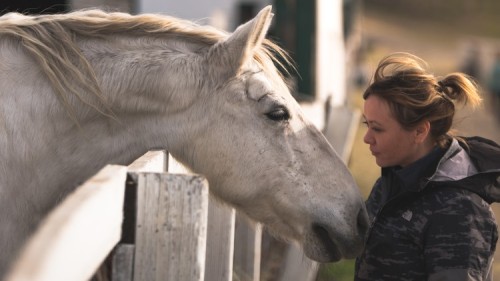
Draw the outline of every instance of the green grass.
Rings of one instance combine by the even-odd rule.
[[[318,274],[316,281],[352,281],[354,278],[354,268],[355,260],[342,260],[336,263],[324,264],[320,266]]]

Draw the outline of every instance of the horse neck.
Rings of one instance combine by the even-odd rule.
[[[134,124],[143,131],[148,130],[145,135],[155,134],[150,131],[163,131],[162,137],[156,135],[153,139],[162,139],[162,143],[151,143],[147,147],[164,146],[167,142],[170,146],[165,148],[174,149],[177,142],[182,141],[180,130],[187,132],[184,122],[193,111],[194,105],[199,102],[199,93],[203,90],[202,67],[199,55],[194,54],[194,50],[200,50],[201,46],[168,36],[168,38],[115,36],[105,41],[86,38],[80,39],[81,48],[96,74],[106,100],[120,122],[127,122],[129,127]],[[141,143],[149,143],[147,139]]]
[[[4,227],[0,228],[0,248],[9,243],[8,236],[14,232],[19,239],[13,249],[17,247],[48,211],[54,207],[63,197],[107,164],[119,164],[126,165],[146,151],[157,148],[167,149],[172,154],[183,157],[188,154],[186,147],[190,146],[189,140],[196,139],[196,131],[205,126],[201,117],[193,115],[195,104],[200,104],[196,96],[201,87],[195,77],[201,77],[196,71],[196,61],[187,62],[190,56],[177,51],[175,57],[170,56],[172,49],[155,47],[143,48],[132,42],[132,48],[104,42],[97,44],[99,40],[87,41],[80,39],[81,49],[95,72],[105,101],[115,117],[102,115],[69,93],[69,105],[73,108],[77,123],[68,116],[68,111],[62,105],[51,84],[31,57],[10,42],[0,41],[0,96],[2,100],[0,107],[0,187],[0,218]],[[186,127],[187,120],[197,120],[197,122]],[[4,263],[0,256],[0,266]],[[7,259],[10,253],[4,253]],[[19,77],[25,78],[22,82]]]
[[[139,111],[177,112],[190,107],[197,97],[194,91],[198,91],[201,81],[201,66],[199,55],[194,54],[193,48],[201,48],[191,43],[186,43],[178,39],[142,36],[143,37],[128,37],[121,34],[104,41],[89,39],[80,40],[81,47],[84,51],[84,55],[91,64],[102,89],[106,94],[114,109],[122,112],[131,113]]]
[[[20,155],[26,155],[30,157],[14,160],[19,165],[11,165],[18,170],[9,171],[9,164],[0,167],[12,174],[8,178],[9,182],[0,181],[0,185],[15,186],[14,182],[20,185],[54,187],[54,192],[63,185],[69,187],[84,180],[108,163],[127,164],[148,150],[156,148],[166,149],[179,156],[184,155],[183,149],[189,145],[188,140],[196,137],[191,133],[204,125],[200,124],[185,125],[185,120],[192,120],[193,105],[196,100],[196,94],[200,87],[195,77],[200,77],[195,72],[196,61],[188,62],[190,55],[169,49],[168,44],[153,46],[141,46],[136,42],[129,42],[122,37],[114,41],[106,42],[80,39],[81,48],[96,74],[105,100],[115,116],[111,118],[94,111],[87,106],[79,104],[77,99],[73,98],[73,106],[77,111],[78,126],[69,118],[64,110],[56,110],[54,114],[47,115],[58,101],[47,81],[31,86],[32,90],[30,100],[38,105],[36,113],[26,109],[19,109],[17,114],[29,111],[31,116],[19,116],[27,121],[13,124],[18,132],[25,131],[30,132],[28,136],[21,139],[12,137],[11,143],[17,143],[9,153],[5,153],[4,163],[11,163],[8,158],[14,159]],[[25,173],[31,173],[33,177],[24,177]],[[40,73],[34,66],[32,73]],[[65,171],[66,175],[61,177],[60,172]],[[25,125],[32,128],[21,128]],[[59,182],[55,181],[64,178]]]

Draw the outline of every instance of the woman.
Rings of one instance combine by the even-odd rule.
[[[455,111],[455,103],[478,105],[481,100],[474,82],[463,73],[451,73],[440,80],[426,71],[424,61],[415,56],[405,53],[395,53],[383,59],[379,64],[372,82],[365,92],[364,116],[368,129],[364,139],[382,170],[381,176],[375,184],[367,201],[367,207],[372,222],[364,251],[356,262],[355,280],[448,280],[452,281],[469,280],[491,280],[492,261],[498,234],[494,216],[489,205],[500,200],[500,147],[492,141],[478,137],[462,138],[452,136],[450,131]]]

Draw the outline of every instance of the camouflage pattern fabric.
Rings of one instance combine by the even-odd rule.
[[[372,222],[363,254],[356,261],[355,280],[412,280],[449,281],[472,280],[492,280],[491,271],[492,260],[498,236],[496,221],[488,203],[500,201],[500,147],[493,142],[479,138],[467,139],[469,145],[462,148],[455,139],[447,151],[443,151],[437,158],[428,157],[405,171],[391,168],[384,168],[367,201],[367,208]]]

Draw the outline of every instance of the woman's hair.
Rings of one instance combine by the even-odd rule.
[[[456,103],[469,104],[473,106],[478,106],[481,102],[476,82],[465,74],[456,72],[447,75],[442,78],[435,77],[426,70],[427,63],[413,54],[403,53],[394,53],[382,59],[375,72],[372,82],[362,95],[365,100],[371,95],[376,95],[387,102],[392,113],[404,129],[412,129],[426,119],[431,124],[430,133],[439,146],[444,147],[452,135],[450,131],[452,126]]]

